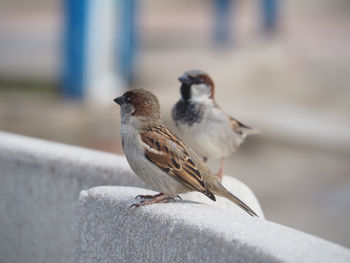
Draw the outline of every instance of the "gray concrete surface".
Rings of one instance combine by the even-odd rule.
[[[142,186],[143,184],[130,170],[127,163],[123,157],[115,155],[86,150],[82,148],[62,145],[41,140],[0,132],[0,263],[11,262],[73,262],[75,245],[74,230],[74,219],[77,200],[80,190],[99,185],[137,185]]]
[[[135,209],[129,207],[134,201],[134,196],[145,193],[144,189],[125,187],[98,187],[81,192],[78,207],[78,215],[79,219],[77,223],[78,239],[76,262],[80,263],[99,262],[328,262],[350,262],[350,250],[340,246],[304,233],[261,219],[253,218],[242,211],[234,211],[201,204],[194,202],[180,201],[175,203],[161,204]]]
[[[102,185],[136,186],[145,187],[144,183],[131,171],[125,157],[80,148],[7,133],[0,132],[0,263],[15,262],[37,263],[44,262],[73,262],[75,246],[74,225],[79,192],[84,189]],[[224,181],[225,186],[245,201],[259,214],[263,216],[259,203],[248,187],[236,179],[225,176]],[[236,211],[238,207],[220,198],[214,202],[195,193],[189,193],[182,196],[185,200],[190,200],[208,204],[225,210]]]

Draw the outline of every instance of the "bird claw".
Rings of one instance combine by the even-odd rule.
[[[134,198],[137,199],[142,199],[147,198],[147,195],[138,195]]]
[[[177,199],[182,200],[182,198],[178,195],[176,195],[175,198],[179,198]]]
[[[139,203],[134,203],[136,204],[133,204],[129,207],[131,208],[136,207],[137,208],[141,206]]]
[[[179,196],[178,195],[173,197],[174,196],[167,196],[161,193],[160,194],[153,196],[145,196],[141,195],[136,197],[137,198],[141,197],[142,198],[152,199],[150,200],[143,200],[138,203],[133,204],[129,207],[131,208],[134,207],[138,208],[138,207],[152,204],[159,203],[166,203],[171,201],[176,202],[176,198],[180,198],[178,199],[181,200],[183,199]]]

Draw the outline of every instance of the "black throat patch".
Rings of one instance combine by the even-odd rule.
[[[186,84],[182,84],[180,89],[181,95],[184,101],[188,101],[190,99],[191,95],[191,85]]]
[[[190,101],[181,100],[176,103],[176,104],[172,112],[172,116],[174,120],[176,126],[180,121],[180,123],[184,123],[190,126],[191,126],[195,123],[199,123],[202,119],[204,114],[204,106],[198,103],[194,103]]]

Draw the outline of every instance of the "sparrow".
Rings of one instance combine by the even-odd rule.
[[[245,211],[252,216],[258,217],[256,213],[242,201],[237,197],[229,192],[219,181],[217,177],[213,174],[200,157],[179,138],[170,131],[162,122],[159,102],[155,95],[144,89],[133,89],[114,99],[115,102],[120,105],[121,111],[121,125],[120,132],[123,149],[128,162],[133,171],[149,186],[160,193],[155,195],[136,196],[145,199],[138,203],[131,205],[137,207],[151,204],[168,202],[175,199],[179,194],[194,191],[200,192],[212,200],[216,201],[215,194],[226,198],[233,202]]]
[[[181,83],[180,91],[181,95],[180,99],[174,106],[172,110],[172,118],[175,125],[175,131],[178,136],[198,154],[205,160],[221,158],[221,164],[220,169],[217,175],[221,182],[224,166],[224,158],[237,150],[240,145],[245,139],[247,135],[259,133],[259,130],[250,127],[246,125],[222,111],[214,99],[214,82],[207,73],[199,70],[190,70],[181,75],[178,79]]]

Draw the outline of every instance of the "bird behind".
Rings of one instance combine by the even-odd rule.
[[[249,214],[257,217],[256,213],[237,197],[231,193],[221,184],[216,176],[212,174],[210,170],[198,155],[175,135],[162,123],[158,99],[150,92],[143,89],[134,89],[125,93],[120,97],[116,98],[114,101],[121,106],[121,137],[124,152],[129,163],[134,172],[151,187],[161,193],[152,197],[147,196],[150,200],[135,204],[137,206],[170,201],[179,194],[193,191],[197,191],[202,193],[215,202],[215,194],[226,198],[233,202]]]

